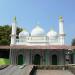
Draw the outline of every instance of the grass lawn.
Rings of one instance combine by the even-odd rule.
[[[10,64],[10,60],[5,58],[0,58],[0,65],[5,65]]]

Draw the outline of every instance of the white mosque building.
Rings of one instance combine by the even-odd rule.
[[[20,32],[19,35],[19,39],[16,39],[16,36],[15,38],[16,34],[16,17],[14,23],[12,25],[12,33],[10,34],[15,35],[15,36],[11,36],[11,45],[15,45],[13,44],[18,45],[64,45],[64,36],[65,38],[64,34],[65,36],[64,29],[63,25],[64,27],[63,22],[64,22],[62,17],[60,17],[59,20],[59,32],[57,32],[51,29],[46,35],[44,29],[42,28],[38,25],[34,28],[33,28],[31,33],[29,33],[26,29]]]
[[[61,65],[68,64],[74,62],[72,56],[69,56],[69,51],[67,54],[67,50],[68,50],[66,46],[65,45],[65,40],[64,25],[64,21],[62,17],[59,17],[59,23],[58,28],[59,26],[59,32],[57,32],[53,30],[51,30],[46,34],[44,29],[42,28],[38,25],[34,28],[32,30],[30,34],[27,30],[25,30],[21,31],[18,36],[20,37],[17,40],[16,35],[17,37],[16,33],[16,29],[17,25],[16,21],[16,17],[15,16],[14,21],[12,24],[11,40],[10,47],[11,45],[10,56],[11,64],[19,64],[17,65],[25,64],[30,65],[28,64],[39,65]]]

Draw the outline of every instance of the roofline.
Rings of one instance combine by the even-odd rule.
[[[15,45],[11,46],[11,49],[68,49],[72,47],[65,45],[42,45],[44,46],[36,45],[29,46],[25,45]]]
[[[75,49],[75,46],[67,45],[42,45],[44,46],[36,45],[29,46],[27,45],[10,45],[12,46],[6,45],[8,46],[0,46],[0,49],[66,49],[71,50]]]

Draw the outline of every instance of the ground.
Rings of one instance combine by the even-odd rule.
[[[75,74],[73,74],[70,70],[60,69],[54,69],[56,70],[52,69],[46,69],[45,67],[41,69],[37,68],[37,69],[33,67],[35,66],[33,65],[9,65],[9,66],[3,69],[0,69],[0,75],[75,75]],[[47,66],[50,67],[52,66]],[[34,68],[34,70],[32,69]],[[74,69],[74,71],[75,71],[75,70]]]

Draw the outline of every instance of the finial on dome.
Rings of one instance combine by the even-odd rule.
[[[16,23],[16,16],[14,16],[13,21],[14,22]]]
[[[52,26],[50,29],[50,30],[54,30]]]
[[[27,31],[29,31],[25,28],[22,30]]]
[[[38,20],[36,24],[37,24],[38,27],[40,24],[40,22]]]
[[[41,22],[37,21],[35,27],[38,27],[36,28],[40,27],[40,23]]]

